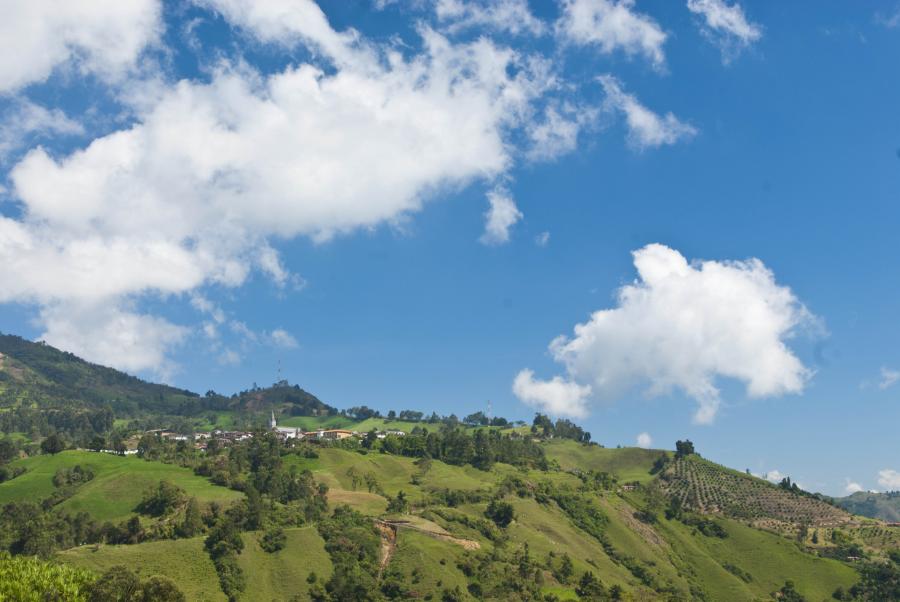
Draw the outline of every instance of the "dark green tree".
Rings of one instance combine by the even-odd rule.
[[[41,449],[44,454],[56,454],[66,449],[67,445],[62,436],[57,433],[52,433],[41,442]]]

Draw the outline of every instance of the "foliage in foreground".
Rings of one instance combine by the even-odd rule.
[[[22,602],[64,601],[69,602],[185,602],[185,597],[171,581],[164,577],[154,576],[142,581],[130,570],[122,566],[112,567],[99,577],[90,571],[44,561],[34,557],[14,556],[0,552],[0,600]]]

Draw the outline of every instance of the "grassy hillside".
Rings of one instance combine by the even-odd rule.
[[[466,576],[473,566],[496,567],[498,580],[525,553],[540,574],[541,591],[574,600],[579,576],[590,570],[606,587],[619,586],[635,599],[659,599],[661,591],[687,600],[705,595],[709,600],[764,600],[791,578],[807,600],[826,600],[837,587],[850,587],[859,577],[850,564],[817,556],[795,540],[722,516],[714,519],[724,532],[723,537],[708,536],[687,523],[657,514],[652,522],[642,518],[654,491],[653,464],[667,452],[632,449],[606,449],[563,441],[546,442],[546,452],[562,469],[546,472],[497,464],[487,471],[435,461],[423,464],[409,458],[373,452],[365,454],[338,448],[319,448],[316,459],[293,454],[282,457],[288,465],[311,470],[316,480],[329,485],[328,505],[349,504],[374,519],[384,519],[382,582],[398,581],[416,596],[440,599],[441,592],[459,587],[463,594],[473,581],[487,583],[485,574]],[[214,486],[186,469],[144,460],[81,452],[68,452],[19,461],[29,472],[0,486],[0,502],[48,495],[54,470],[79,464],[91,467],[98,475],[63,506],[87,510],[99,518],[122,519],[131,512],[144,487],[166,477],[202,500],[240,498],[238,493]],[[116,564],[140,568],[141,577],[162,573],[177,583],[190,600],[223,600],[214,567],[200,537],[117,546],[92,544],[60,552],[56,557],[67,564],[100,572]],[[285,548],[270,554],[260,548],[261,532],[243,532],[244,549],[236,558],[248,582],[244,600],[288,600],[295,594],[306,600],[309,572],[315,572],[322,584],[332,575],[333,563],[315,526],[285,529]],[[574,471],[609,471],[622,483],[641,482],[639,489],[586,490]],[[489,500],[498,495],[512,505],[515,519],[504,530],[484,518]],[[690,487],[715,500],[715,477],[694,477]],[[677,475],[714,474],[699,467],[716,466],[698,458],[690,459],[693,469],[669,467]],[[388,502],[402,490],[412,504],[407,512],[387,512]],[[449,506],[435,495],[447,489],[475,496]],[[764,499],[776,488],[758,489],[754,481],[738,490],[744,495]],[[571,560],[573,576],[567,580],[557,573],[564,556]],[[370,492],[363,479],[354,484],[353,475],[373,475],[378,482]],[[561,492],[583,505],[563,506],[554,497]],[[890,536],[890,530],[869,525],[870,538]],[[744,476],[719,468],[721,483]],[[583,523],[586,507],[598,517],[592,525]],[[755,501],[760,510],[768,507],[761,501]],[[829,530],[818,530],[824,540]]]
[[[669,456],[668,452],[657,450],[650,450],[638,448],[624,448],[608,449],[595,446],[584,446],[573,441],[561,440],[551,440],[544,445],[548,459],[557,461],[563,470],[591,470],[611,473],[621,482],[636,482],[645,483],[652,479],[651,469],[659,458]]]
[[[116,565],[123,565],[138,571],[141,576],[164,575],[176,583],[189,600],[195,600],[199,602],[224,602],[226,598],[219,589],[217,576],[211,560],[204,550],[202,538],[150,542],[133,545],[119,545],[83,546],[64,551],[57,555],[57,559],[67,564],[100,573]]]
[[[60,504],[59,509],[66,511],[86,511],[98,520],[120,521],[132,515],[144,492],[164,479],[177,485],[202,502],[226,502],[242,497],[241,493],[222,487],[215,486],[206,479],[197,476],[189,469],[163,463],[147,461],[133,457],[125,457],[108,454],[73,450],[53,455],[42,455],[16,461],[11,466],[25,468],[26,472],[14,479],[0,484],[0,504],[15,501],[38,501],[51,495],[54,491],[53,477],[57,470],[78,465],[93,470],[95,478],[79,487],[74,495]]]

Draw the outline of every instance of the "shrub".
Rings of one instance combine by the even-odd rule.
[[[493,521],[498,527],[505,528],[514,520],[514,508],[510,503],[498,500],[492,500],[489,504],[485,512],[485,516]]]

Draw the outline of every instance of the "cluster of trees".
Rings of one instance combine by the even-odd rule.
[[[114,417],[112,409],[108,406],[96,408],[84,407],[44,408],[40,409],[24,406],[17,406],[0,413],[0,431],[8,433],[13,432],[25,432],[36,438],[59,432],[65,433],[74,439],[85,440],[95,434],[107,432],[112,429]]]
[[[463,418],[463,423],[467,426],[483,426],[504,427],[509,426],[510,422],[506,419],[502,417],[489,417],[483,411],[478,411]]]
[[[380,555],[380,535],[372,520],[347,506],[338,506],[332,515],[319,521],[318,530],[325,542],[325,548],[330,557],[333,567],[332,577],[323,585],[315,581],[310,588],[310,596],[316,602],[335,601],[356,601],[363,602],[381,599],[377,579]]]
[[[20,453],[19,446],[15,440],[3,437],[0,441],[0,483],[16,477],[23,473],[25,469],[21,467],[14,467],[8,466],[8,463],[18,457]]]
[[[694,448],[694,444],[689,440],[683,440],[685,441],[677,440],[676,443],[676,452],[675,457],[680,458],[688,456],[696,453]]]
[[[469,464],[487,471],[495,462],[500,462],[546,470],[549,466],[542,448],[530,438],[502,432],[498,430],[480,430],[470,433],[461,428],[445,426],[438,430],[430,431],[426,428],[418,427],[404,437],[389,436],[380,441],[380,450],[385,453],[421,458],[430,458],[455,465],[464,465]]]
[[[531,430],[533,434],[546,438],[556,438],[569,439],[584,443],[589,443],[591,439],[591,434],[574,423],[567,419],[558,419],[554,424],[549,417],[540,413],[536,413],[532,423]]]

